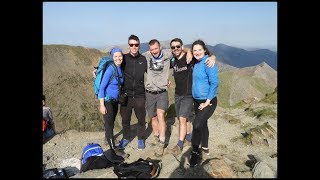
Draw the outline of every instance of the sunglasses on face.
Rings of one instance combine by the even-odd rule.
[[[139,47],[139,44],[129,44],[130,47],[136,46],[134,47]]]
[[[178,49],[182,46],[179,45],[177,46],[171,46],[171,49],[175,49],[176,47]]]

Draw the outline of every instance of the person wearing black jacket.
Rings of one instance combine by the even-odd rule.
[[[120,142],[119,146],[120,150],[125,148],[129,142],[130,136],[130,125],[132,110],[133,108],[138,121],[137,135],[138,137],[138,149],[141,150],[145,148],[145,144],[144,139],[146,118],[145,103],[145,93],[144,78],[144,74],[147,70],[147,62],[145,56],[139,53],[140,45],[140,41],[138,37],[134,35],[130,35],[128,39],[129,53],[124,55],[122,67],[124,74],[124,91],[128,96],[128,101],[126,105],[120,105],[120,112],[122,119],[122,126],[123,138]]]

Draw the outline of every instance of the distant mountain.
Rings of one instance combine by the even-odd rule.
[[[216,55],[217,59],[217,61],[234,67],[240,68],[258,65],[259,64],[263,62],[267,63],[269,66],[276,70],[277,70],[277,53],[269,50],[267,49],[258,49],[250,51],[243,49],[230,46],[223,44],[218,44],[214,46],[208,45],[207,44],[208,49]],[[141,47],[140,49],[141,53],[147,52],[149,48],[148,43],[141,43]],[[165,48],[170,48],[169,44],[170,42],[169,41],[165,41],[165,43],[161,42],[161,45]],[[191,48],[191,44],[188,44],[184,46],[190,48]]]
[[[209,51],[213,51],[216,56],[218,61],[228,64],[232,66],[240,68],[258,65],[259,64],[263,62],[267,63],[269,66],[276,70],[277,70],[277,53],[269,50],[267,49],[261,49],[252,51],[248,51],[240,48],[237,48],[223,44],[218,44],[214,46],[208,45],[208,47]]]

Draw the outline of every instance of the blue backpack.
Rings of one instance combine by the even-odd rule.
[[[94,156],[101,156],[105,154],[103,154],[103,150],[102,147],[98,144],[94,143],[90,143],[86,146],[85,146],[82,153],[81,162],[82,165],[85,164],[88,158]]]
[[[116,77],[117,70],[114,63],[113,59],[110,57],[108,57],[104,56],[100,61],[96,73],[95,71],[96,77],[94,80],[94,92],[96,96],[97,99],[101,82],[103,77],[106,70],[111,64],[114,69],[113,74],[109,81],[110,82],[112,81],[114,77]]]

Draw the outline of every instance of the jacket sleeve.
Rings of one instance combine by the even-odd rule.
[[[208,78],[209,82],[209,92],[207,96],[207,100],[208,99],[212,100],[216,95],[219,84],[218,71],[217,65],[215,64],[214,66],[209,68],[209,67],[206,66],[205,69],[209,79]]]
[[[99,89],[98,97],[99,99],[101,98],[105,98],[107,94],[106,95],[106,90],[108,86],[109,81],[113,73],[113,69],[110,65],[106,70],[102,79],[101,82]]]

